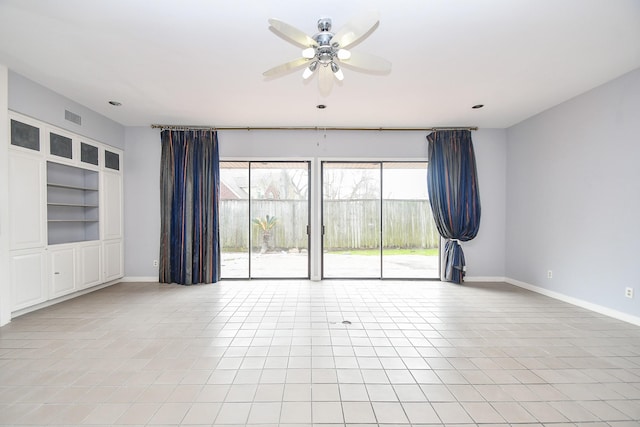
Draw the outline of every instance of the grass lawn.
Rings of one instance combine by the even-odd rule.
[[[410,255],[433,256],[438,256],[438,248],[430,248],[426,249],[384,249],[384,255]],[[355,249],[346,251],[345,250],[335,251],[327,251],[328,253],[342,255],[380,256],[380,249]]]

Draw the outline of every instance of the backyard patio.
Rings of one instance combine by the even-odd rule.
[[[278,252],[274,253],[255,254],[251,255],[251,277],[256,278],[271,277],[308,277],[308,253],[294,253]],[[323,259],[325,278],[380,278],[381,261],[379,256],[347,254],[345,253],[325,253]],[[406,278],[437,279],[439,275],[439,256],[411,255],[384,255],[382,263],[383,278]],[[222,254],[222,278],[248,278],[248,252],[227,252]]]

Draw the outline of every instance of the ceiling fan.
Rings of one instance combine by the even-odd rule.
[[[385,59],[374,55],[347,50],[369,36],[380,25],[377,12],[372,12],[351,21],[334,34],[332,30],[332,20],[328,18],[320,18],[317,24],[318,32],[311,37],[302,31],[282,21],[275,19],[269,19],[270,30],[290,43],[302,48],[302,57],[269,69],[262,74],[266,77],[278,77],[305,66],[302,76],[305,81],[318,72],[318,82],[320,91],[324,96],[330,92],[333,85],[333,77],[341,82],[344,78],[341,66],[363,72],[374,74],[388,74],[391,70],[391,63]]]

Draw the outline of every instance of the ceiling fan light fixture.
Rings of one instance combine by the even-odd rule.
[[[318,20],[318,32],[312,36],[278,19],[269,19],[270,30],[285,40],[295,45],[300,49],[301,57],[277,66],[266,71],[262,74],[268,78],[286,74],[291,71],[304,68],[302,76],[305,81],[309,79],[319,70],[318,86],[321,93],[325,96],[329,94],[333,85],[333,77],[340,81],[344,81],[344,75],[340,65],[340,60],[357,71],[370,72],[376,74],[388,74],[391,70],[391,62],[374,55],[349,51],[350,47],[355,45],[368,36],[376,29],[379,23],[378,13],[374,12],[358,17],[349,22],[336,32],[332,32],[332,23],[331,18],[322,18]],[[323,70],[320,66],[328,70]]]
[[[340,81],[341,81],[344,79],[344,75],[342,71],[338,65],[334,62],[331,62],[331,69],[334,74],[335,77]]]
[[[314,47],[308,47],[302,51],[302,55],[304,58],[311,59],[315,57],[316,53],[316,51]]]
[[[306,80],[311,77],[317,68],[318,64],[318,61],[313,61],[304,71],[302,76],[304,80]]]
[[[339,49],[337,53],[337,55],[338,59],[343,60],[347,60],[351,58],[351,53],[349,50],[345,49]]]

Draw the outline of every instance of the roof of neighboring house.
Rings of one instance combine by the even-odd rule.
[[[237,178],[227,179],[221,177],[220,188],[220,200],[233,200],[248,199],[248,195],[247,191],[243,189],[239,183],[237,182]]]

